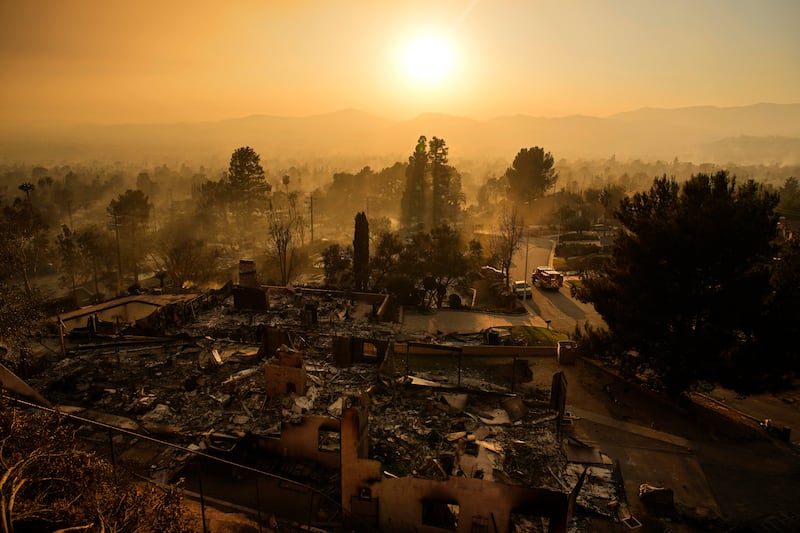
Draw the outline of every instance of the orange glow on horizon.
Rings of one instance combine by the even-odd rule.
[[[234,0],[223,7],[209,0],[198,0],[191,7],[148,0],[130,4],[92,0],[29,0],[0,3],[0,68],[5,80],[0,86],[0,122],[64,121],[69,122],[161,122],[217,120],[258,114],[305,116],[352,108],[393,119],[407,119],[429,111],[481,119],[518,114],[550,117],[577,114],[601,116],[642,107],[727,106],[765,102],[788,103],[798,101],[795,88],[800,84],[794,21],[800,19],[800,2],[772,3],[769,10],[746,4],[689,3],[668,5],[580,0],[568,6],[506,0],[379,3],[363,0],[335,3]],[[726,31],[708,32],[710,23]]]

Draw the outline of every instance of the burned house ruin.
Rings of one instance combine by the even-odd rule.
[[[386,296],[256,286],[265,299],[264,306],[243,305],[236,286],[201,294],[125,299],[53,318],[65,339],[62,353],[48,355],[49,369],[28,381],[47,400],[82,423],[80,433],[102,453],[136,467],[156,483],[185,478],[187,494],[220,507],[243,510],[257,522],[269,513],[285,524],[305,524],[318,530],[433,531],[567,531],[586,473],[586,460],[608,468],[607,457],[570,462],[565,407],[567,381],[557,376],[551,391],[530,388],[530,358],[555,356],[554,349],[467,344],[433,345],[398,339],[396,324],[380,321]]]

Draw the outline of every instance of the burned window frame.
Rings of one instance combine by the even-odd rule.
[[[453,499],[441,498],[425,498],[421,500],[421,523],[426,526],[433,527],[448,531],[456,531],[458,528],[458,521],[460,513],[460,507],[457,501]]]

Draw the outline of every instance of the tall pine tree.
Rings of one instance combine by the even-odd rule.
[[[353,259],[354,289],[357,291],[363,291],[367,290],[369,277],[369,226],[367,218],[364,212],[359,212],[355,218],[355,224],[353,246]]]
[[[426,175],[428,164],[427,141],[426,136],[420,136],[414,152],[409,158],[409,164],[406,170],[406,185],[402,200],[402,220],[404,228],[411,231],[419,230],[425,222]]]

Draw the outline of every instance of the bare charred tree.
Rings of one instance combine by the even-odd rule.
[[[147,196],[142,191],[130,189],[116,199],[111,201],[107,209],[112,218],[112,222],[116,231],[121,231],[125,237],[125,249],[128,262],[133,274],[134,285],[138,285],[139,279],[139,263],[142,259],[143,249],[139,241],[145,234],[152,207]]]
[[[515,207],[510,208],[504,207],[498,222],[497,232],[493,234],[490,240],[490,252],[499,258],[501,270],[504,276],[506,285],[509,286],[510,268],[512,265],[514,253],[518,250],[521,245],[524,227],[524,219],[517,211]]]
[[[185,288],[195,286],[204,286],[213,281],[218,274],[218,263],[222,253],[218,248],[210,245],[204,240],[191,235],[187,224],[182,220],[162,230],[157,240],[154,253],[150,256],[154,264],[158,267],[160,271],[167,274],[175,286]]]
[[[31,283],[31,276],[35,273],[39,257],[47,248],[48,240],[46,232],[47,228],[38,210],[32,207],[29,201],[25,202],[18,198],[11,204],[3,207],[2,214],[0,218],[0,263],[3,267],[7,276],[21,275],[26,293],[30,295],[33,291]]]
[[[76,280],[82,266],[79,246],[75,235],[66,224],[63,224],[61,233],[57,235],[56,241],[61,261],[62,268],[66,278],[69,281],[73,294],[76,290]]]
[[[182,492],[173,485],[165,490],[151,485],[137,483],[121,469],[114,470],[109,463],[81,447],[71,428],[55,414],[19,410],[6,399],[0,399],[0,531],[7,533],[15,531],[115,531],[119,533],[141,531],[189,532],[194,529],[182,504]]]
[[[363,291],[367,290],[369,275],[369,225],[365,212],[359,212],[355,218],[355,224],[353,246],[353,255],[354,289],[357,291]]]
[[[377,243],[375,253],[371,260],[371,266],[373,283],[373,287],[379,289],[386,289],[390,282],[392,277],[397,274],[400,255],[404,248],[403,243],[398,233],[389,232],[385,232],[380,235]]]
[[[12,369],[24,376],[26,372],[26,366],[25,355],[27,351],[26,344],[28,339],[41,331],[41,321],[44,317],[42,310],[42,300],[38,291],[28,294],[17,288],[0,282],[0,360]],[[3,472],[0,468],[0,477]]]
[[[322,255],[325,280],[326,286],[339,287],[349,287],[352,283],[352,262],[353,250],[349,247],[344,248],[338,244],[331,244],[322,251]]]
[[[293,216],[291,212],[279,212],[272,209],[268,215],[269,219],[268,226],[268,237],[274,251],[279,266],[281,278],[281,284],[286,285],[290,280],[294,270],[295,252],[295,237],[297,222],[297,218]]]
[[[97,226],[92,226],[75,232],[75,239],[77,243],[79,251],[83,259],[82,264],[90,266],[91,270],[94,289],[94,295],[96,299],[100,297],[99,282],[99,276],[101,268],[106,269],[109,263],[109,258],[113,257],[113,245],[110,235]]]

